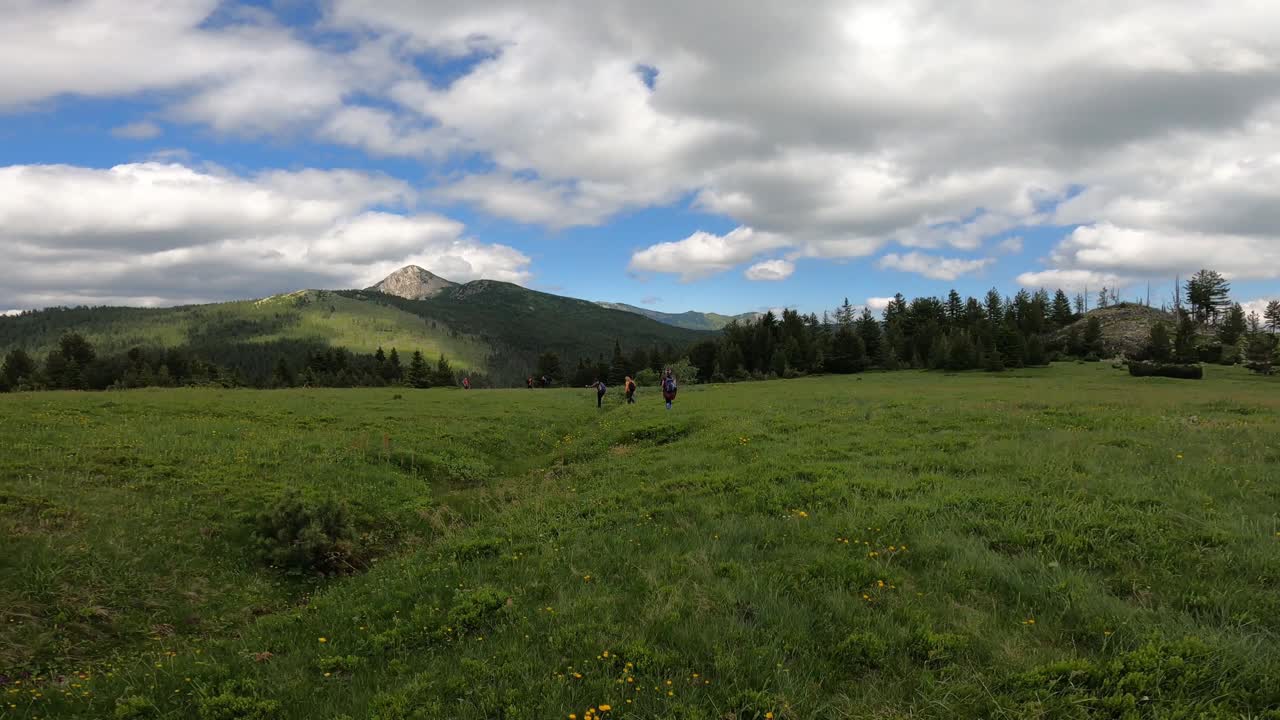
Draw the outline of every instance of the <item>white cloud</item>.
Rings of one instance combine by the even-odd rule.
[[[114,303],[154,305],[263,296],[303,287],[363,287],[400,266],[412,262],[459,282],[485,277],[523,283],[528,277],[529,258],[513,248],[470,240],[459,222],[436,215],[411,211],[415,193],[405,183],[379,175],[343,170],[269,171],[246,177],[176,164],[143,163],[101,170],[59,165],[0,167],[0,242],[6,249],[7,272],[0,279],[0,304],[30,307],[69,303]],[[373,208],[404,207],[405,214]]]
[[[872,297],[866,299],[865,306],[866,308],[874,312],[883,312],[895,298],[889,297]]]
[[[753,265],[746,270],[744,275],[747,279],[755,281],[778,281],[785,280],[795,272],[795,263],[784,259],[775,259],[760,262]]]
[[[923,254],[918,252],[912,252],[904,255],[888,253],[879,262],[879,268],[919,274],[932,279],[949,281],[957,279],[961,276],[982,270],[995,261],[991,258],[975,259],[949,258]]]
[[[15,316],[21,314],[23,311],[19,309],[9,309],[7,310],[0,311],[0,316]]]
[[[112,129],[112,135],[118,138],[140,140],[151,139],[157,137],[162,133],[162,129],[154,123],[147,121],[140,121],[123,125]]]
[[[1113,288],[1126,286],[1133,283],[1135,279],[1106,273],[1100,273],[1088,270],[1049,270],[1045,271],[1024,273],[1018,276],[1017,280],[1020,285],[1029,288],[1052,288],[1075,292],[1080,292],[1098,290],[1104,287]]]
[[[9,0],[0,30],[0,64],[24,70],[0,76],[0,109],[41,109],[62,96],[150,96],[167,105],[160,116],[205,125],[223,134],[309,135],[376,154],[436,160],[473,153],[483,159],[484,174],[459,170],[440,186],[441,197],[471,203],[487,213],[552,227],[602,224],[619,212],[695,197],[698,206],[763,234],[788,238],[788,258],[866,258],[891,247],[974,252],[1019,227],[1061,223],[1115,229],[1104,247],[1081,248],[1073,234],[1041,271],[1146,276],[1178,267],[1217,266],[1239,277],[1272,277],[1260,269],[1280,226],[1280,17],[1272,3],[1126,0],[1031,7],[1020,0],[942,4],[929,0],[817,0],[745,11],[726,0],[633,2],[461,3],[438,0],[338,0],[323,4],[319,25],[299,31],[281,25],[269,11],[213,1]],[[414,62],[448,60],[458,77],[424,77]],[[657,69],[652,88],[636,71],[638,64]],[[1172,253],[1151,248],[1161,236],[1179,244]],[[686,278],[727,269],[714,261]],[[1262,253],[1247,267],[1235,252]]]
[[[1050,262],[1056,269],[1097,273],[1125,277],[1171,277],[1208,267],[1222,271],[1228,277],[1242,279],[1280,279],[1280,238],[1169,230],[1164,231],[1115,226],[1109,222],[1076,228],[1052,252]]]
[[[725,271],[750,260],[760,253],[791,245],[786,239],[770,233],[759,232],[748,227],[739,227],[722,236],[700,231],[680,241],[660,243],[636,252],[631,256],[630,270],[677,274],[684,280],[689,281]]]

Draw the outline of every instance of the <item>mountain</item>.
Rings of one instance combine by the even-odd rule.
[[[761,313],[747,313],[731,316],[693,311],[675,314],[656,311],[622,303],[598,302],[597,304],[606,308],[637,314],[667,325],[694,330],[714,331],[722,329],[733,321],[748,322],[756,320]]]
[[[449,288],[456,287],[457,284],[436,275],[416,265],[410,265],[397,270],[367,290],[375,291],[411,300],[422,300],[432,297]]]
[[[665,324],[633,313],[601,306],[597,303],[540,292],[499,281],[481,280],[446,288],[428,298],[413,300],[372,290],[341,292],[348,298],[390,306],[411,314],[436,320],[459,332],[476,336],[494,349],[489,370],[505,377],[515,372],[527,372],[541,352],[555,352],[566,366],[580,358],[595,359],[611,355],[616,340],[628,355],[637,350],[670,349],[682,351],[692,344],[715,337],[714,333]]]
[[[539,355],[548,351],[557,353],[566,372],[580,359],[610,358],[616,340],[628,355],[638,350],[677,353],[715,335],[664,324],[632,313],[605,308],[591,302],[537,292],[513,284],[486,280],[457,284],[410,265],[367,290],[306,290],[255,300],[165,308],[96,307],[53,308],[0,319],[0,354],[19,347],[40,359],[56,346],[65,333],[77,333],[88,339],[100,357],[118,357],[133,350],[181,349],[204,361],[237,370],[251,383],[268,382],[276,362],[283,358],[292,368],[302,368],[316,351],[340,347],[362,354],[395,347],[404,358],[419,349],[429,358],[444,354],[456,368],[489,373],[498,383],[516,383],[534,369]]]

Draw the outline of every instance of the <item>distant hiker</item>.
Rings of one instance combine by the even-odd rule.
[[[541,377],[542,388],[549,388],[551,384],[550,378],[545,375]]]
[[[464,390],[468,390],[471,389],[471,383],[468,376],[463,378],[462,385]]]
[[[635,404],[635,395],[637,387],[635,381],[630,376],[626,376],[624,383],[625,395],[627,404]]]
[[[534,380],[532,376],[527,377],[527,385],[528,389],[533,389],[534,387]]]
[[[678,388],[676,379],[671,369],[667,369],[665,375],[662,380],[662,391],[667,410],[672,409],[672,404],[676,397]]]
[[[598,408],[602,407],[602,401],[607,391],[607,387],[603,381],[598,380],[593,384],[588,387],[594,387],[597,391],[597,404]]]

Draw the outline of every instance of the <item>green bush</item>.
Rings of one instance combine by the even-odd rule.
[[[883,638],[877,635],[869,633],[855,633],[846,637],[837,648],[837,655],[842,662],[851,669],[871,669],[878,668],[886,658],[888,650],[887,644]]]
[[[1164,377],[1178,379],[1202,380],[1204,375],[1203,367],[1197,364],[1193,365],[1172,364],[1148,362],[1130,362],[1129,367],[1130,375],[1134,377]]]
[[[345,505],[329,499],[316,505],[306,504],[297,491],[290,491],[256,519],[255,539],[263,561],[273,567],[296,573],[308,572],[324,574],[339,574],[359,569],[361,563],[355,538],[356,534]]]

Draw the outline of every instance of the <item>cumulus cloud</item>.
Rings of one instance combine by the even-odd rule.
[[[895,298],[887,297],[872,297],[866,299],[865,307],[875,312],[883,312]]]
[[[267,10],[211,0],[13,1],[0,28],[0,63],[25,70],[0,76],[0,109],[32,108],[67,94],[100,97],[156,92],[168,116],[231,134],[307,132],[324,141],[431,163],[458,155],[482,159],[483,174],[460,170],[438,192],[494,215],[555,227],[602,224],[622,211],[693,198],[697,207],[788,242],[788,258],[866,258],[895,245],[919,250],[979,252],[995,237],[1036,225],[1084,226],[1109,234],[1104,246],[1082,247],[1074,234],[1035,272],[1143,276],[1180,267],[1217,266],[1240,277],[1264,277],[1228,253],[1266,251],[1280,225],[1280,17],[1271,3],[1123,0],[1032,7],[1019,0],[995,0],[976,6],[927,0],[818,0],[746,11],[725,0],[652,2],[460,3],[441,0],[336,0],[323,6],[316,33],[285,27]],[[679,274],[691,279],[756,259],[723,250],[707,270]],[[1171,259],[1151,248],[1160,236],[1178,249]],[[419,68],[445,61],[443,76]]]
[[[912,252],[904,255],[891,253],[882,257],[879,263],[879,268],[915,273],[932,279],[948,281],[954,280],[964,275],[980,271],[995,261],[989,258],[975,259],[951,258],[929,255],[917,252]]]
[[[1280,238],[1257,236],[1170,230],[1160,231],[1101,223],[1076,228],[1051,252],[1050,261],[1057,271],[1115,278],[1168,277],[1206,267],[1217,269],[1233,279],[1280,279]]]
[[[697,279],[725,271],[750,260],[760,253],[790,245],[788,240],[777,235],[757,231],[748,227],[739,227],[722,236],[699,231],[680,241],[660,243],[636,252],[632,256],[629,268],[634,271],[678,274],[685,281]]]
[[[0,279],[0,306],[38,307],[52,304],[117,303],[153,305],[262,296],[303,287],[362,287],[404,264],[417,264],[460,282],[483,277],[519,282],[528,279],[529,258],[511,247],[482,243],[465,236],[463,225],[445,217],[411,210],[415,193],[406,183],[379,175],[343,170],[266,171],[246,177],[176,164],[146,163],[95,169],[60,165],[0,167],[0,242],[7,250],[8,271]],[[401,207],[404,214],[372,208]]]
[[[793,274],[796,268],[793,262],[783,259],[761,261],[749,267],[744,274],[747,279],[755,281],[778,281],[785,280]]]

